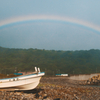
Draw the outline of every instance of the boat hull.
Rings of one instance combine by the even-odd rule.
[[[29,75],[18,77],[11,78],[5,79],[0,80],[0,89],[8,89],[21,90],[30,90],[36,88],[36,87],[39,83],[40,82],[40,78],[45,74],[43,73],[39,73],[38,75],[36,74]]]

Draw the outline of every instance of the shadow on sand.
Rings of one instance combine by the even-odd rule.
[[[36,93],[40,93],[38,92],[43,91],[45,90],[40,88],[38,89],[26,90],[16,90],[12,92],[17,92],[30,93],[35,94]]]

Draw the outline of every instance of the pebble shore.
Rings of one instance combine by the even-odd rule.
[[[0,90],[0,100],[100,100],[100,87],[85,86],[79,85],[80,81],[69,80],[67,77],[42,77],[40,83],[35,89],[27,91],[9,91],[1,89]]]

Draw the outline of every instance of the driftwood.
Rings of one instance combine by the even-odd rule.
[[[93,78],[89,78],[86,82],[85,80],[85,85],[100,85],[100,75],[96,76],[91,77]]]

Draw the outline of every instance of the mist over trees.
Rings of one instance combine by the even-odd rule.
[[[46,75],[53,75],[61,73],[74,74],[82,74],[99,73],[100,71],[100,50],[97,50],[93,49],[89,50],[71,51],[52,50],[48,50],[32,49],[33,48],[27,49],[13,49],[0,47],[0,73],[2,73],[7,74],[16,72],[21,71],[26,71],[24,72],[30,71],[34,71],[34,67],[36,66],[40,68],[40,69],[46,73]]]

